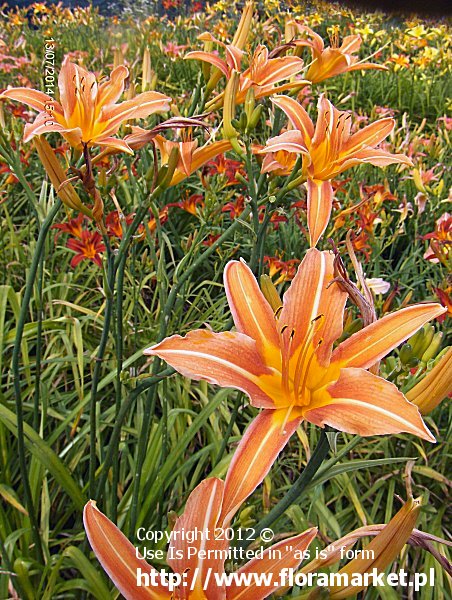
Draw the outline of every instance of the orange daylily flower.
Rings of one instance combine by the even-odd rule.
[[[396,124],[392,118],[385,118],[375,122],[351,135],[350,113],[337,110],[323,94],[319,97],[317,122],[315,126],[304,108],[295,100],[287,96],[278,96],[272,99],[273,103],[286,113],[294,128],[268,140],[266,145],[259,153],[267,154],[262,165],[262,172],[270,172],[286,167],[287,163],[280,158],[280,153],[296,155],[301,153],[303,157],[303,171],[307,178],[307,186],[308,224],[311,246],[315,246],[326,228],[330,217],[333,199],[333,189],[331,180],[347,169],[361,163],[368,163],[382,167],[395,163],[400,163],[413,166],[411,160],[402,154],[392,154],[376,147],[390,134]]]
[[[224,581],[217,581],[216,577],[224,578],[224,563],[229,551],[228,541],[218,531],[224,526],[221,515],[225,491],[224,481],[216,478],[208,478],[198,485],[188,498],[184,512],[177,520],[171,534],[167,557],[168,564],[183,583],[171,590],[169,585],[164,585],[158,576],[159,572],[142,558],[137,557],[136,549],[113,523],[98,509],[93,501],[87,503],[84,510],[84,525],[91,546],[104,569],[126,600],[158,600],[162,599],[183,600],[262,600],[278,588],[278,582],[268,586],[233,582],[226,586]],[[316,535],[316,528],[312,528],[298,535],[279,542],[240,568],[237,573],[276,574],[273,581],[277,581],[277,573],[284,569],[296,569],[301,562],[300,558]],[[193,541],[187,543],[188,533],[193,533]],[[150,584],[154,575],[156,585]],[[143,584],[138,587],[137,578]],[[275,555],[282,557],[275,559]]]
[[[102,267],[102,258],[101,253],[105,252],[106,248],[103,242],[101,234],[97,231],[92,232],[87,230],[83,230],[79,239],[75,238],[71,238],[66,242],[66,247],[76,252],[74,256],[71,260],[71,267],[76,267],[82,260],[90,260],[100,267]]]
[[[300,39],[291,40],[291,43],[297,46],[306,46],[311,50],[312,56],[312,63],[304,77],[312,83],[317,83],[340,74],[352,71],[369,69],[388,70],[386,66],[360,61],[354,54],[358,52],[362,43],[361,35],[350,35],[345,37],[341,45],[336,44],[326,48],[325,49],[323,40],[318,34],[308,27],[292,21],[293,26],[297,28],[298,33],[305,34],[307,39]]]
[[[94,74],[71,62],[66,58],[63,62],[58,81],[60,96],[60,103],[43,92],[27,88],[14,88],[8,89],[0,95],[0,99],[7,98],[19,101],[39,111],[34,123],[25,125],[24,134],[24,141],[28,141],[35,136],[52,132],[59,132],[71,146],[79,150],[86,146],[90,147],[95,145],[115,149],[122,152],[134,153],[125,141],[113,137],[118,131],[121,124],[126,120],[144,118],[157,112],[165,112],[169,110],[170,98],[160,93],[152,91],[142,93],[132,99],[118,104],[117,102],[124,89],[124,83],[129,74],[128,69],[121,65],[113,70],[109,80],[98,83]]]
[[[447,267],[452,257],[451,247],[452,243],[452,215],[446,212],[436,221],[435,230],[423,236],[422,239],[430,241],[428,249],[424,254],[424,259],[437,263],[441,262]]]
[[[160,153],[162,165],[167,164],[173,148],[177,147],[179,151],[179,160],[173,176],[169,185],[173,186],[179,183],[184,179],[188,177],[205,164],[214,158],[219,154],[223,153],[231,149],[231,144],[229,140],[222,140],[211,143],[199,148],[197,140],[177,142],[167,140],[162,136],[158,135],[154,137],[154,142]]]
[[[333,349],[333,345],[343,332],[343,317],[347,294],[334,281],[333,254],[310,248],[283,299],[283,306],[275,313],[261,291],[251,271],[244,262],[230,261],[226,267],[224,275],[226,293],[237,331],[218,333],[205,329],[192,331],[184,337],[175,334],[143,352],[148,355],[157,355],[186,377],[242,390],[249,396],[252,405],[263,410],[248,428],[233,458],[225,484],[228,503],[223,508],[225,520],[263,479],[281,450],[304,419],[321,427],[329,425],[339,430],[363,436],[408,432],[430,441],[435,441],[417,410],[393,384],[369,372],[369,368],[410,336],[428,321],[442,314],[446,309],[435,303],[413,305],[386,316],[359,331]]]
[[[252,88],[256,99],[268,96],[278,92],[289,90],[310,83],[305,81],[295,81],[277,87],[276,84],[297,74],[303,69],[303,61],[298,57],[290,56],[271,58],[266,47],[262,45],[258,45],[251,57],[249,67],[241,72],[241,64],[244,52],[231,45],[225,45],[221,42],[212,38],[216,43],[225,47],[226,59],[221,58],[212,52],[194,51],[185,55],[184,59],[197,59],[212,64],[229,80],[234,70],[239,73],[239,80],[235,103],[240,104],[245,101],[248,90]],[[224,97],[223,91],[206,105],[207,110],[214,110],[222,105]]]

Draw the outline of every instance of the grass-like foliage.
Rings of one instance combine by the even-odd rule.
[[[120,594],[104,573],[104,568],[127,598],[158,598],[118,584],[116,554],[126,556],[126,544],[112,523],[137,547],[163,551],[150,560],[153,566],[179,572],[167,557],[168,543],[139,541],[138,529],[170,531],[205,509],[206,496],[219,504],[222,524],[239,529],[272,527],[276,541],[291,537],[311,555],[357,530],[358,548],[375,543],[379,570],[434,574],[435,584],[420,589],[370,587],[364,591],[283,588],[274,593],[285,598],[362,598],[442,600],[450,597],[447,497],[450,492],[450,325],[452,313],[452,217],[447,211],[450,176],[450,29],[445,22],[356,12],[320,2],[194,3],[192,8],[166,0],[153,17],[154,3],[127,4],[122,15],[102,15],[92,8],[67,8],[36,3],[27,8],[2,12],[0,44],[0,599],[117,598]],[[332,571],[345,567],[347,560],[310,564],[307,559],[299,568]],[[236,598],[231,592],[209,591],[207,598]],[[244,562],[226,561],[226,572],[236,571]],[[273,591],[257,590],[245,598],[264,598]],[[353,383],[344,384],[340,373],[353,371]],[[377,331],[367,338],[358,332],[369,326]],[[113,544],[108,552],[99,532]],[[173,598],[189,598],[178,588]],[[333,401],[350,402],[341,410]]]

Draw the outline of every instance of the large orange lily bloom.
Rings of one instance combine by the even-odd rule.
[[[285,112],[294,128],[268,140],[266,146],[258,152],[266,155],[262,165],[262,172],[280,171],[289,172],[287,152],[292,154],[294,164],[296,154],[304,154],[303,170],[307,178],[308,225],[311,246],[315,246],[326,228],[331,214],[333,195],[331,180],[344,171],[360,163],[368,163],[382,167],[395,163],[400,163],[413,166],[411,160],[402,154],[392,154],[376,147],[390,134],[396,124],[393,118],[385,118],[375,122],[351,135],[350,113],[339,111],[323,94],[319,97],[317,122],[315,126],[304,108],[294,99],[287,96],[279,96],[272,99],[273,103]]]
[[[172,590],[160,581],[157,571],[142,558],[137,557],[136,549],[110,520],[97,509],[94,502],[88,502],[84,511],[84,525],[92,548],[103,567],[126,600],[239,600],[261,600],[280,587],[278,576],[283,569],[296,569],[301,562],[303,554],[318,531],[313,528],[276,544],[241,567],[238,572],[238,576],[273,574],[273,584],[258,586],[251,580],[249,585],[233,581],[231,585],[226,586],[224,581],[217,581],[215,575],[220,578],[225,576],[224,563],[228,555],[229,543],[220,532],[222,527],[221,514],[224,497],[224,481],[210,477],[197,486],[188,499],[183,515],[177,519],[168,549],[167,562],[175,574],[181,576],[182,584]],[[154,575],[156,585],[149,585],[145,577]],[[188,542],[189,534],[193,534],[193,541]],[[142,586],[137,586],[137,579],[141,580]],[[140,579],[138,573],[144,574]]]
[[[339,430],[363,436],[408,432],[430,441],[436,441],[424,423],[416,406],[409,402],[393,384],[367,370],[421,327],[426,322],[444,313],[446,309],[435,303],[413,305],[386,316],[356,333],[333,349],[333,345],[343,331],[343,315],[347,294],[334,281],[333,254],[310,249],[302,262],[290,287],[284,296],[282,309],[275,313],[262,293],[251,271],[244,262],[232,261],[226,266],[224,277],[226,293],[237,331],[216,333],[206,329],[192,331],[184,337],[175,335],[146,350],[145,354],[159,356],[183,375],[196,380],[205,380],[221,386],[238,388],[248,395],[252,405],[263,410],[250,425],[233,457],[226,483],[227,501],[223,507],[226,521],[229,511],[234,512],[244,499],[262,481],[278,454],[304,419],[321,427],[329,425]]]
[[[336,45],[325,48],[323,40],[318,34],[308,27],[293,21],[289,23],[297,28],[298,32],[306,35],[307,39],[297,40],[291,40],[292,43],[298,46],[306,46],[311,50],[312,56],[312,62],[304,77],[312,83],[317,83],[343,73],[358,70],[374,69],[381,70],[388,70],[386,66],[360,61],[354,54],[358,52],[362,43],[362,38],[358,35],[349,35],[344,38],[341,46]]]
[[[82,151],[83,146],[98,146],[111,148],[129,153],[134,153],[125,141],[113,137],[118,131],[121,124],[126,120],[144,118],[154,113],[168,111],[171,98],[157,92],[151,91],[143,93],[130,100],[116,104],[124,89],[124,83],[129,73],[127,67],[119,66],[112,71],[110,79],[99,84],[94,74],[71,62],[66,58],[63,62],[58,80],[60,103],[43,92],[27,88],[11,88],[2,93],[0,97],[19,101],[39,111],[34,122],[25,126],[24,133],[24,141],[28,141],[35,136],[52,132],[59,132],[72,147]]]
[[[244,52],[232,45],[225,45],[220,41],[210,38],[218,44],[225,46],[226,58],[222,59],[212,52],[198,51],[189,52],[184,59],[197,59],[209,63],[218,68],[221,73],[229,80],[233,71],[240,72],[237,95],[235,99],[236,105],[245,102],[247,92],[251,87],[254,91],[255,98],[260,98],[284,91],[309,83],[305,81],[295,81],[277,87],[276,84],[297,74],[303,69],[303,62],[299,57],[291,56],[269,58],[268,49],[262,45],[257,46],[250,59],[249,67],[241,72],[241,64]],[[224,94],[222,93],[205,106],[209,111],[222,106]]]

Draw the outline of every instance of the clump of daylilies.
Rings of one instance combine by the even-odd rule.
[[[151,588],[137,584],[137,577],[146,581],[157,571],[138,556],[133,545],[96,506],[94,499],[85,506],[84,521],[90,544],[111,579],[126,598],[190,598],[258,600],[285,586],[276,582],[263,586],[221,582],[230,543],[213,532],[230,527],[241,506],[261,483],[302,422],[361,436],[409,434],[432,443],[436,440],[421,416],[435,407],[449,391],[445,383],[451,371],[450,349],[434,365],[425,363],[425,375],[405,394],[380,374],[379,362],[433,319],[444,316],[447,309],[433,301],[404,307],[378,319],[368,284],[354,285],[338,267],[337,252],[316,249],[330,223],[338,188],[336,176],[363,163],[381,167],[396,164],[400,170],[414,165],[408,155],[389,152],[383,141],[395,131],[395,118],[384,117],[360,129],[349,112],[338,110],[323,93],[318,96],[316,122],[304,105],[308,87],[343,73],[386,67],[358,59],[361,37],[353,34],[326,47],[320,35],[289,17],[285,29],[285,42],[272,49],[260,43],[252,50],[248,46],[255,4],[249,0],[230,44],[205,31],[199,37],[205,48],[188,52],[184,59],[201,62],[206,86],[193,110],[184,117],[167,95],[147,88],[159,83],[150,69],[150,56],[145,54],[142,93],[119,103],[130,75],[125,65],[116,66],[106,80],[65,58],[58,79],[59,100],[27,87],[6,89],[0,98],[19,101],[39,112],[34,121],[24,127],[24,142],[34,140],[42,164],[65,207],[79,214],[53,227],[72,236],[65,245],[74,252],[72,267],[87,259],[102,267],[107,246],[123,247],[128,239],[143,240],[147,232],[157,231],[168,221],[169,207],[177,207],[194,216],[205,209],[203,194],[182,194],[159,211],[149,204],[125,215],[99,174],[110,174],[118,155],[146,152],[153,166],[147,175],[149,196],[177,185],[205,167],[199,176],[203,187],[209,174],[225,178],[223,190],[239,182],[247,192],[232,198],[220,210],[234,218],[251,215],[256,240],[269,223],[281,228],[287,217],[268,217],[260,196],[263,186],[253,180],[252,161],[260,161],[260,182],[269,181],[268,204],[282,202],[286,191],[298,190],[299,202],[305,209],[309,249],[302,260],[261,254],[273,278],[255,279],[256,261],[230,260],[224,270],[224,286],[235,329],[216,333],[209,327],[161,338],[143,354],[160,358],[185,377],[244,392],[252,406],[260,410],[235,449],[224,481],[208,476],[190,494],[183,512],[174,525],[166,563],[179,578],[175,588],[161,582]],[[372,566],[384,570],[411,537],[421,503],[410,498],[387,526],[379,525],[378,534],[368,547],[378,556],[372,564],[353,560],[339,573],[368,572]],[[286,537],[234,572],[269,574],[299,568],[317,531],[315,527]],[[424,259],[450,264],[450,215],[444,213],[433,232],[423,237],[430,242]],[[358,214],[364,230],[372,227],[384,198],[397,200],[384,185],[363,189]],[[283,124],[260,144],[250,142],[267,109],[261,100],[270,97],[271,121]],[[361,316],[371,315],[352,335],[344,335],[346,302],[359,306]],[[44,134],[59,133],[71,150],[65,154],[71,169],[67,171]],[[183,530],[211,532],[208,544],[198,539],[196,553],[190,557],[186,538],[175,535]],[[339,561],[332,548],[323,560],[312,561],[301,569],[307,573]],[[329,598],[347,598],[359,589],[337,586],[329,589]],[[341,540],[350,546],[359,538],[376,532],[366,529]],[[351,210],[339,212],[332,230],[335,234]],[[116,208],[104,214],[104,204],[111,195]],[[282,299],[274,284],[290,283]],[[365,280],[353,254],[352,260],[359,281]],[[220,236],[212,236],[204,245],[215,244]],[[205,560],[200,558],[200,550],[212,551]],[[236,160],[223,156],[232,149]],[[157,115],[168,118],[156,124]],[[282,558],[274,561],[275,549]]]

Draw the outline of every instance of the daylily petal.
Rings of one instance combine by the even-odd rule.
[[[193,154],[191,163],[190,174],[192,174],[210,160],[214,158],[219,154],[221,154],[231,149],[231,142],[228,140],[221,140],[196,149]],[[170,186],[174,186],[187,177],[186,173],[177,170],[171,180]]]
[[[306,33],[308,39],[311,43],[311,46],[315,54],[321,54],[324,48],[324,43],[322,37],[313,30],[307,26],[299,24],[298,22],[294,21],[297,28],[300,33]]]
[[[148,355],[156,355],[163,359],[183,375],[196,380],[204,380],[222,387],[228,387],[240,389],[250,397],[253,406],[274,408],[274,401],[259,387],[261,375],[273,375],[272,370],[266,366],[256,347],[256,342],[244,334],[228,332],[214,333],[208,330],[196,330],[189,333],[184,337],[177,335],[167,338],[160,343],[143,351]]]
[[[373,63],[361,62],[359,62],[349,66],[347,70],[349,71],[364,70],[376,69],[377,70],[387,71],[389,70],[387,66]]]
[[[123,596],[128,600],[158,600],[171,598],[171,593],[161,585],[157,586],[137,586],[137,572],[140,568],[142,573],[151,573],[157,571],[143,559],[136,558],[136,549],[115,525],[101,512],[97,508],[94,501],[89,501],[85,506],[83,518],[86,532],[91,546],[100,563]]]
[[[73,126],[72,118],[87,120],[93,115],[86,114],[94,108],[94,102],[97,92],[97,82],[94,74],[75,64],[70,62],[67,57],[63,60],[58,79],[58,84],[60,95],[60,102],[62,106],[65,117],[69,125]],[[81,110],[85,114],[75,114]]]
[[[348,56],[344,55],[337,49],[327,48],[313,63],[309,68],[305,76],[313,83],[317,83],[340,74],[348,70],[350,62],[350,58]]]
[[[184,600],[201,592],[200,597],[215,600],[222,600],[225,596],[224,586],[220,588],[215,584],[215,578],[210,576],[208,586],[203,590],[209,568],[214,573],[221,575],[224,571],[224,556],[228,549],[229,543],[224,536],[216,536],[223,498],[224,482],[216,478],[208,478],[200,483],[189,496],[183,513],[177,520],[173,529],[168,554],[167,562],[174,572],[181,574],[187,572],[186,583],[179,588],[180,600]],[[189,543],[186,536],[188,532],[195,532],[194,539]],[[208,549],[210,558],[204,558],[203,554]],[[196,575],[196,584],[191,582]]]
[[[370,367],[411,336],[426,323],[444,313],[447,309],[436,303],[424,303],[402,309],[394,313],[385,316],[356,333],[339,345],[333,353],[332,360],[342,366],[355,367],[366,369]]]
[[[350,54],[358,52],[362,44],[362,40],[360,35],[355,34],[353,35],[345,36],[340,47],[340,50],[345,53]]]
[[[293,352],[306,340],[310,327],[316,327],[314,320],[323,314],[322,319],[318,319],[317,330],[312,339],[314,347],[323,339],[322,343],[317,352],[317,356],[322,364],[327,364],[330,356],[333,342],[341,335],[343,328],[343,313],[347,295],[336,283],[331,283],[334,278],[333,255],[327,252],[321,252],[316,249],[310,249],[300,265],[297,273],[283,299],[283,307],[279,319],[281,327],[287,324],[294,330],[293,341]]]
[[[278,86],[274,86],[273,84],[257,87],[256,86],[255,93],[255,98],[257,99],[265,97],[283,92],[300,89],[303,87],[311,84],[311,82],[305,79],[298,79]]]
[[[273,137],[268,140],[265,147],[258,151],[259,154],[263,154],[271,152],[277,152],[283,150],[288,152],[301,153],[307,153],[307,152],[302,135],[298,130],[291,130],[285,132],[278,136]]]
[[[381,149],[371,148],[365,148],[355,153],[355,159],[362,163],[368,163],[382,167],[392,164],[399,163],[405,164],[409,166],[413,166],[412,160],[408,157],[402,154],[392,154]],[[344,168],[340,169],[344,171]]]
[[[98,106],[99,108],[106,105],[113,104],[119,99],[124,90],[124,82],[130,74],[128,70],[124,65],[120,65],[111,72],[110,78],[99,86],[98,95]]]
[[[307,179],[307,212],[308,226],[310,237],[310,243],[311,247],[315,247],[318,241],[324,232],[328,224],[332,209],[333,195],[333,189],[330,181],[321,181],[309,178]]]
[[[254,81],[259,85],[263,86],[277,83],[285,79],[289,78],[298,73],[303,69],[303,62],[299,57],[282,57],[269,60],[264,68],[260,71],[258,79]]]
[[[77,136],[79,133],[81,141],[81,130],[78,128],[74,129],[68,128],[55,121],[50,115],[44,112],[38,114],[33,123],[27,123],[24,128],[24,142],[27,142],[35,136],[47,133],[54,132],[64,133],[69,132],[75,132]]]
[[[132,149],[125,140],[120,139],[112,137],[102,137],[102,140],[96,141],[96,145],[107,148],[114,149],[121,152],[125,152],[129,154],[134,154]]]
[[[395,126],[395,120],[391,118],[385,118],[368,125],[351,136],[349,140],[345,144],[343,149],[344,153],[351,154],[365,147],[378,145],[380,143],[391,133]]]
[[[301,132],[304,141],[304,145],[306,145],[310,142],[314,135],[314,124],[304,108],[294,99],[288,96],[277,96],[272,98],[272,102],[282,110],[287,116],[295,129]]]
[[[265,347],[269,344],[279,347],[279,340],[274,313],[271,307],[263,295],[252,272],[244,261],[230,261],[225,268],[224,275],[225,290],[235,325],[238,331],[245,334],[256,341],[258,351],[262,353]]]
[[[241,71],[241,63],[244,53],[243,51],[237,48],[232,45],[227,45],[225,49],[226,53],[226,62],[230,70],[234,69],[239,72]]]
[[[299,425],[302,419],[295,408],[289,416],[288,409],[264,410],[256,417],[248,427],[234,454],[226,476],[222,511],[219,523],[227,527],[238,509],[264,479],[277,457]]]
[[[140,94],[131,100],[126,101],[116,105],[109,105],[102,108],[100,115],[100,121],[108,121],[108,125],[103,133],[107,135],[115,133],[122,122],[128,119],[132,119],[144,118],[157,112],[167,112],[170,108],[169,104],[170,98],[158,92],[150,91]]]
[[[227,590],[227,600],[262,600],[281,587],[279,576],[283,569],[289,569],[294,570],[299,566],[303,559],[303,554],[307,549],[317,533],[317,528],[311,528],[296,536],[284,540],[275,544],[268,549],[264,551],[261,558],[254,558],[237,571],[238,577],[241,574],[254,573],[261,575],[267,574],[272,575],[273,584],[269,586],[257,585],[254,577],[250,585],[242,584],[238,585],[235,579]]]
[[[228,78],[229,71],[228,67],[225,61],[216,55],[215,54],[203,51],[193,51],[188,53],[184,57],[184,59],[189,59],[200,60],[207,63],[211,64],[216,67]]]
[[[340,371],[340,376],[337,382],[315,394],[309,409],[304,414],[305,419],[322,427],[329,425],[339,430],[363,436],[377,435],[406,432],[416,435],[433,443],[435,439],[425,425],[416,406],[409,402],[398,389],[395,385],[365,370],[356,368],[345,368]]]
[[[198,144],[197,140],[192,141],[180,142],[178,144],[180,161],[181,163],[183,172],[188,176],[190,175],[191,171],[191,166],[194,152]]]
[[[5,98],[21,102],[39,111],[45,111],[45,107],[50,104],[54,111],[58,111],[61,115],[62,111],[61,106],[53,98],[42,92],[32,89],[24,87],[19,87],[6,90],[0,94],[0,100]]]

